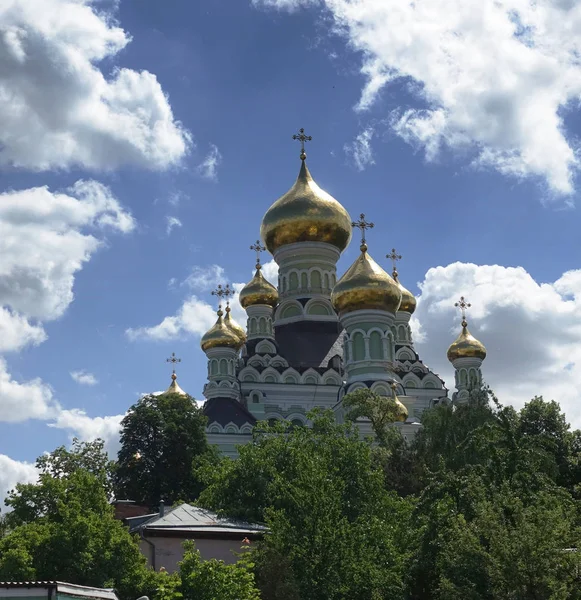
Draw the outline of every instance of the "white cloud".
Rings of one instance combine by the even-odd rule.
[[[344,150],[347,155],[351,157],[356,167],[359,171],[363,171],[367,167],[375,164],[371,143],[374,133],[373,128],[369,127],[356,136],[355,140],[350,144],[344,144]]]
[[[89,417],[84,410],[76,409],[69,410],[60,410],[54,421],[48,425],[58,429],[69,430],[71,439],[75,437],[83,441],[93,441],[98,438],[103,439],[105,443],[105,447],[111,458],[115,458],[120,448],[120,433],[121,421],[125,415],[119,415],[99,417]]]
[[[29,344],[38,344],[47,339],[41,322],[60,318],[73,300],[74,275],[102,244],[93,233],[108,229],[124,233],[130,232],[135,226],[132,216],[124,210],[108,188],[94,181],[79,181],[64,192],[52,192],[46,187],[6,192],[0,195],[0,309],[0,351],[18,350]]]
[[[166,227],[166,234],[169,236],[174,228],[178,227],[182,227],[182,223],[177,217],[171,216],[167,216],[166,219],[167,224]]]
[[[581,270],[567,272],[554,283],[538,283],[522,268],[455,263],[447,266],[429,269],[420,287],[422,291],[415,316],[421,322],[423,341],[417,340],[416,347],[423,359],[444,377],[450,388],[453,388],[453,370],[446,358],[447,346],[458,336],[460,317],[453,305],[462,294],[473,304],[468,313],[469,330],[487,346],[488,355],[482,367],[484,377],[497,394],[502,403],[520,406],[536,395],[557,400],[565,411],[569,420],[577,427],[581,427],[581,406],[579,402],[578,382],[581,378]]]
[[[11,0],[0,5],[0,164],[39,170],[80,166],[93,169],[111,169],[126,164],[155,169],[163,169],[180,161],[191,144],[190,134],[174,118],[168,100],[155,76],[148,72],[115,67],[109,77],[97,66],[106,59],[108,66],[132,39],[117,25],[112,14],[102,5],[90,0]]]
[[[217,147],[212,144],[210,151],[201,164],[197,168],[198,173],[203,177],[217,182],[217,170],[222,161],[222,156]]]
[[[38,477],[38,472],[33,464],[25,462],[17,461],[5,455],[0,454],[0,510],[5,511],[3,499],[7,497],[9,491],[15,488],[17,483],[32,483],[36,481]]]
[[[225,274],[224,268],[218,265],[212,265],[208,267],[204,267],[194,266],[189,276],[184,280],[183,284],[198,292],[210,290],[219,284],[223,284],[225,280],[224,274]]]
[[[323,7],[332,15],[337,31],[346,36],[350,47],[362,55],[361,72],[367,81],[356,109],[365,111],[374,104],[383,89],[396,80],[407,84],[416,106],[391,113],[390,120],[393,130],[406,141],[424,149],[428,160],[435,159],[443,148],[473,152],[473,164],[492,168],[518,178],[533,176],[545,181],[555,194],[572,194],[575,175],[579,167],[578,144],[565,130],[563,117],[566,110],[576,108],[581,89],[581,3],[567,0],[546,0],[539,2],[524,0],[433,0],[427,3],[395,0],[253,0],[253,5],[290,10],[303,6]],[[417,99],[424,105],[418,109]]]
[[[98,379],[91,373],[84,370],[80,370],[78,371],[71,371],[70,374],[71,378],[76,382],[81,385],[93,386],[98,384]]]
[[[265,278],[271,282],[276,288],[278,281],[278,272],[279,270],[278,265],[273,259],[268,262],[262,265],[262,272]]]
[[[46,420],[55,417],[60,409],[53,397],[53,393],[50,387],[39,379],[34,379],[24,383],[16,382],[9,373],[4,359],[0,357],[0,422],[9,422],[16,423],[31,419],[37,419]]]

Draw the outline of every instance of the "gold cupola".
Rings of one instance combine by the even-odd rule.
[[[187,396],[188,394],[181,388],[177,382],[177,376],[174,369],[171,377],[172,381],[169,387],[164,394],[176,394],[182,396]]]
[[[455,308],[460,308],[462,315],[462,330],[459,336],[449,347],[447,353],[448,360],[452,362],[460,358],[477,358],[484,361],[487,353],[485,346],[468,331],[466,318],[466,309],[472,307],[462,295],[459,301],[455,303]]]
[[[414,295],[402,285],[399,280],[399,276],[396,265],[397,261],[401,260],[402,256],[396,252],[395,248],[392,248],[391,253],[386,255],[386,258],[392,260],[393,266],[392,277],[402,293],[402,299],[398,311],[413,314],[417,305],[417,301]]]
[[[399,399],[396,394],[397,383],[391,383],[392,391],[392,398],[395,402],[395,412],[394,414],[395,422],[405,422],[409,416],[408,410],[405,406]]]
[[[334,307],[340,315],[360,310],[367,309],[386,311],[395,314],[399,307],[402,299],[402,293],[396,282],[379,266],[367,252],[367,245],[363,239],[360,248],[361,254],[336,284],[331,295],[331,301]],[[364,215],[360,215],[363,221]]]
[[[201,347],[204,352],[214,348],[232,348],[238,351],[244,343],[236,332],[226,324],[223,318],[223,312],[220,307],[217,312],[218,318],[213,327],[208,330],[201,340]]]
[[[246,341],[246,333],[244,329],[231,317],[231,309],[228,304],[225,309],[226,315],[224,319],[224,323],[229,329],[233,331],[240,340],[243,345]]]
[[[484,360],[487,354],[485,346],[470,333],[467,327],[467,323],[464,318],[462,321],[462,330],[459,336],[449,347],[447,353],[448,361],[453,362],[459,358],[477,358]]]
[[[252,280],[243,287],[239,295],[239,301],[242,307],[246,310],[249,306],[260,305],[266,305],[274,308],[278,302],[279,296],[277,288],[264,278],[260,261],[260,253],[265,250],[258,239],[255,244],[249,247],[257,253],[256,262],[256,272]]]
[[[352,233],[350,216],[343,206],[329,194],[320,188],[312,177],[306,164],[306,155],[304,151],[304,141],[310,140],[312,136],[305,136],[302,128],[299,134],[292,137],[301,141],[302,149],[300,157],[302,162],[298,177],[292,188],[275,202],[264,215],[261,226],[261,236],[268,250],[273,253],[282,246],[299,242],[322,242],[330,244],[343,251],[349,243]]]

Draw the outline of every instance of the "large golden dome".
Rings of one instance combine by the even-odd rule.
[[[224,324],[235,333],[240,340],[243,345],[246,341],[247,337],[246,332],[231,316],[231,310],[228,305],[225,310],[226,311],[226,315],[224,320]]]
[[[351,239],[352,229],[350,216],[340,203],[319,187],[313,179],[303,158],[299,175],[293,187],[270,207],[264,215],[261,226],[261,236],[268,250],[272,253],[282,246],[298,242],[308,241],[329,243],[343,251]]]
[[[393,274],[393,278],[400,290],[402,294],[402,299],[398,311],[413,314],[416,309],[417,301],[414,295],[401,284],[398,273],[396,269],[394,269]]]
[[[331,298],[334,308],[341,314],[352,312],[357,310],[368,309],[380,310],[395,313],[398,309],[402,299],[402,294],[397,284],[372,258],[367,252],[367,246],[364,242],[361,246],[361,254],[334,287]]]
[[[244,342],[235,331],[226,324],[223,319],[223,313],[220,308],[217,313],[218,318],[214,326],[201,338],[201,347],[204,352],[210,349],[218,347],[224,347],[233,348],[237,350],[241,348]]]
[[[273,307],[278,303],[279,295],[277,289],[268,281],[263,277],[261,269],[261,265],[257,264],[256,272],[252,280],[244,286],[239,295],[239,302],[245,310],[248,306],[259,305],[267,305]]]
[[[467,324],[466,320],[462,320],[462,330],[459,336],[449,347],[447,353],[448,360],[452,362],[459,358],[477,358],[484,360],[487,354],[485,346],[478,340],[471,335],[467,328]]]

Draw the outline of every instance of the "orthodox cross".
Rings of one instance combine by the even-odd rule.
[[[181,358],[177,358],[174,351],[171,356],[171,357],[166,359],[166,362],[171,363],[175,366],[176,363],[181,363]],[[175,369],[174,367],[172,375],[172,379],[175,379]]]
[[[216,289],[211,292],[211,294],[219,298],[219,306],[221,306],[221,302],[224,297],[226,300],[227,304],[229,304],[229,298],[234,295],[234,291],[230,287],[228,283],[224,286],[219,284]]]
[[[254,244],[250,246],[250,249],[256,252],[256,267],[260,269],[260,256],[261,252],[266,251],[265,247],[261,245],[260,240],[257,240]]]
[[[459,302],[456,302],[454,306],[457,308],[460,308],[463,322],[465,321],[466,313],[466,309],[471,307],[471,304],[467,302],[465,298],[461,295]]]
[[[303,161],[306,159],[305,146],[305,141],[312,141],[312,136],[307,136],[304,132],[304,128],[299,128],[299,134],[294,134],[292,138],[294,140],[299,140],[301,143],[301,153],[300,157]]]
[[[397,253],[395,248],[392,248],[392,249],[391,253],[386,255],[386,258],[390,259],[392,261],[393,269],[393,274],[396,278],[398,274],[397,269],[397,261],[401,260],[402,256],[398,254]]]
[[[361,212],[359,220],[351,223],[352,227],[361,229],[361,236],[362,238],[361,242],[362,246],[366,244],[365,231],[374,227],[374,223],[365,221],[365,214]]]

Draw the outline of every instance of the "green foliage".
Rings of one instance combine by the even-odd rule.
[[[123,597],[135,597],[144,590],[154,589],[153,574],[149,572],[136,542],[121,523],[114,518],[103,480],[103,472],[92,473],[83,457],[90,455],[98,459],[97,446],[77,443],[67,457],[60,447],[49,457],[38,459],[47,467],[43,469],[36,484],[19,484],[5,502],[14,510],[6,516],[12,529],[0,541],[0,580],[59,580],[98,587],[115,586]],[[104,454],[94,464],[104,464]],[[56,466],[65,464],[69,467],[56,470]]]
[[[206,462],[214,463],[218,461],[217,453],[207,442],[205,434],[206,419],[192,398],[174,394],[146,395],[130,408],[122,423],[121,444],[115,476],[115,490],[117,498],[127,498],[154,508],[163,500],[169,505],[181,501],[194,501],[204,487],[196,471]]]
[[[357,429],[351,424],[339,425],[334,422],[332,414],[314,412],[312,428],[293,428],[290,424],[278,423],[273,426],[263,424],[255,429],[253,443],[241,447],[239,459],[222,465],[214,481],[199,500],[231,516],[266,522],[271,529],[256,557],[261,581],[265,581],[264,573],[273,572],[273,566],[281,556],[286,557],[285,578],[279,577],[280,586],[295,587],[298,597],[305,600],[351,598],[403,598],[402,578],[406,553],[405,549],[411,504],[384,490],[382,470],[374,466],[370,444],[359,440]],[[283,598],[280,589],[271,590],[272,596],[265,596],[266,585],[262,597]]]

